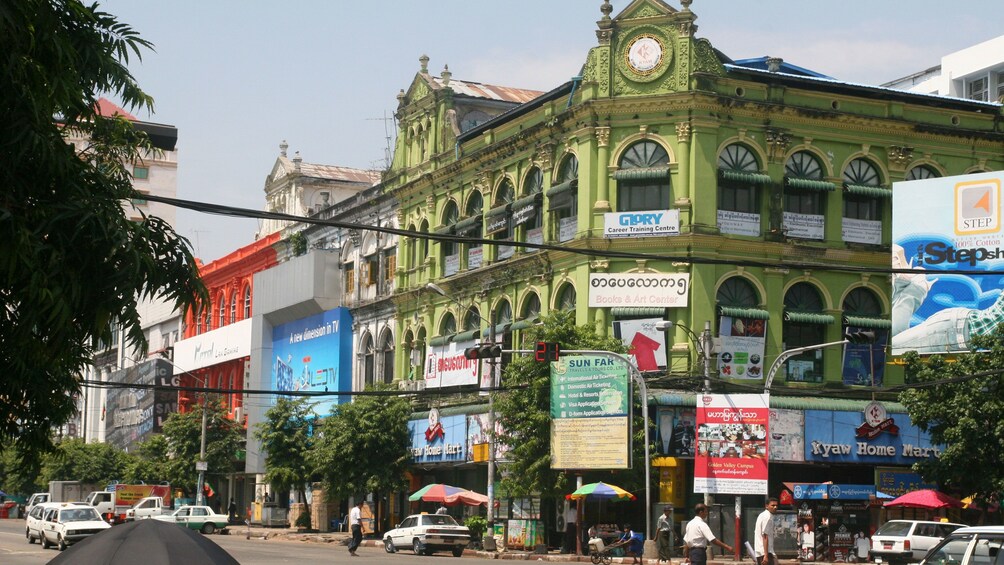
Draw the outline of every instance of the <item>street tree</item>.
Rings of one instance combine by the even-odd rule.
[[[308,488],[314,474],[308,460],[308,455],[313,447],[314,439],[312,433],[313,419],[313,404],[304,398],[292,399],[280,396],[273,407],[266,411],[264,421],[258,423],[253,436],[260,441],[266,467],[265,480],[279,492],[295,490],[299,493],[299,501],[306,504],[305,490]]]
[[[45,489],[50,481],[79,481],[86,484],[103,485],[121,479],[129,457],[119,448],[107,443],[86,443],[80,438],[71,438],[57,442],[55,451],[45,455],[39,479],[40,485]]]
[[[905,356],[907,378],[911,387],[900,395],[900,400],[907,408],[912,422],[930,435],[932,445],[942,445],[943,449],[937,457],[924,458],[913,467],[925,480],[934,481],[963,495],[971,495],[986,509],[989,502],[1000,503],[1000,493],[1004,492],[1004,450],[1001,446],[1004,429],[1004,326],[999,325],[994,335],[972,336],[972,352],[954,356],[954,360],[938,355],[923,358],[912,351]]]
[[[143,349],[146,345],[137,308],[139,299],[161,297],[183,310],[206,297],[189,244],[159,217],[145,216],[134,222],[131,199],[143,197],[131,185],[131,165],[155,150],[146,136],[121,117],[102,117],[95,106],[99,96],[117,97],[128,110],[152,110],[153,100],[135,81],[126,64],[152,46],[129,26],[79,0],[22,0],[4,3],[0,11],[0,175],[0,375],[0,449],[19,446],[29,459],[52,447],[51,430],[66,423],[75,413],[75,399],[82,388],[78,375],[92,359],[100,340],[110,341],[112,326],[122,326],[129,342]],[[65,136],[71,131],[88,142],[78,149]]]
[[[388,394],[356,397],[353,402],[334,406],[330,415],[319,424],[314,447],[310,455],[310,461],[325,489],[334,497],[344,497],[399,490],[406,486],[404,474],[411,460],[408,420],[411,412],[410,404],[400,396]]]
[[[497,443],[507,448],[505,460],[499,467],[502,472],[500,487],[507,495],[515,497],[531,496],[537,493],[546,498],[559,499],[575,488],[565,471],[551,469],[550,364],[536,361],[533,356],[515,356],[501,375],[503,392],[497,393],[494,402],[497,422],[501,431],[495,439]],[[590,350],[623,353],[625,348],[619,340],[598,335],[593,325],[575,326],[575,311],[554,311],[543,319],[541,323],[524,331],[524,349],[532,349],[537,341],[558,342],[562,350]],[[633,435],[632,446],[635,462],[643,461],[644,437],[640,404],[635,404],[634,413],[638,416],[632,427]],[[633,472],[618,473],[618,485],[629,490],[638,490],[644,486],[643,464],[635,463]],[[589,480],[611,480],[608,473],[595,471],[584,474]]]
[[[167,438],[162,434],[154,434],[138,445],[134,451],[129,452],[123,473],[122,481],[128,484],[157,484],[169,480],[164,474],[164,467],[169,458],[169,450]]]
[[[210,395],[205,405],[194,405],[191,410],[183,413],[174,413],[164,423],[162,432],[167,445],[167,458],[162,467],[163,480],[169,481],[171,485],[181,488],[190,493],[195,493],[198,480],[198,472],[195,468],[195,463],[199,460],[202,432],[202,411],[207,410],[206,441],[205,459],[208,467],[207,476],[225,476],[235,471],[237,452],[245,446],[243,428],[240,424],[228,418],[225,407],[216,395]]]

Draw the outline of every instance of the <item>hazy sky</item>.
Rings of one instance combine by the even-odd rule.
[[[284,139],[307,162],[382,169],[387,143],[385,129],[395,136],[393,124],[382,121],[396,110],[398,90],[408,87],[419,67],[419,55],[428,54],[430,71],[437,75],[446,63],[456,79],[549,91],[577,74],[595,40],[600,0],[289,0],[281,2],[254,0],[98,0],[102,8],[137,29],[156,48],[130,67],[142,87],[156,99],[156,115],[136,114],[141,119],[178,127],[178,197],[255,209],[264,209],[264,183]],[[1004,5],[1000,0],[756,0],[694,0],[691,8],[698,17],[698,34],[734,60],[769,55],[850,82],[877,84],[940,64],[940,56],[1001,35]],[[177,230],[191,240],[198,257],[210,262],[252,241],[258,222],[178,210]],[[630,0],[613,0],[615,16]]]

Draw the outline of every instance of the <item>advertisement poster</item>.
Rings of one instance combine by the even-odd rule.
[[[679,235],[680,229],[679,209],[642,212],[613,212],[604,214],[604,237],[610,238],[627,237],[643,237]]]
[[[687,407],[660,407],[657,411],[656,419],[657,435],[656,439],[658,452],[662,455],[681,457],[693,457],[695,453],[696,439],[696,409]]]
[[[628,348],[628,352],[635,359],[636,367],[641,371],[652,371],[665,369],[667,365],[665,331],[655,329],[655,324],[663,320],[660,318],[614,321],[612,324],[614,337],[621,340]]]
[[[551,467],[557,469],[630,469],[629,421],[631,398],[627,366],[621,361],[607,356],[565,356],[551,364]]]
[[[478,371],[479,361],[467,359],[464,354],[466,348],[475,347],[477,343],[473,340],[463,342],[451,342],[442,346],[429,346],[426,353],[425,378],[425,389],[475,384],[479,382]]]
[[[883,382],[885,362],[885,349],[888,339],[888,334],[887,330],[847,326],[847,332],[874,331],[876,339],[874,343],[849,343],[845,345],[842,369],[843,383],[847,385],[870,386],[881,386]]]
[[[1004,181],[1004,172],[995,172],[893,183],[892,268],[905,271],[893,274],[891,346],[893,356],[913,350],[923,354],[969,351],[971,336],[990,334],[1004,318],[1003,278],[991,272],[1004,269],[1004,236],[1001,223],[1001,186]],[[974,271],[974,274],[946,274],[948,270]]]
[[[432,408],[426,419],[410,420],[408,424],[411,439],[412,459],[414,463],[454,462],[463,462],[467,460],[467,417],[463,415],[442,416],[437,408]]]
[[[767,320],[722,316],[720,320],[720,332],[721,348],[718,355],[719,371],[720,376],[724,378],[743,379],[762,379],[764,375],[764,352]]]
[[[875,470],[877,490],[889,497],[895,498],[914,490],[932,489],[937,491],[938,485],[934,483],[924,481],[920,475],[915,472],[901,468],[889,468],[877,467]]]
[[[351,391],[352,345],[351,314],[347,308],[337,308],[274,327],[272,333],[271,385],[275,391],[325,392]],[[333,406],[351,400],[349,396],[335,395],[315,398],[314,414],[327,415]]]
[[[771,461],[781,461],[800,462],[804,461],[804,415],[803,410],[771,409],[769,424],[770,435],[769,456]]]
[[[706,394],[697,396],[697,436],[698,446],[694,467],[694,492],[717,494],[767,494],[769,437],[769,395],[762,394],[719,395]]]

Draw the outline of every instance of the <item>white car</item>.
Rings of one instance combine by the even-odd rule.
[[[869,558],[877,563],[906,563],[920,561],[936,545],[947,536],[965,525],[945,522],[906,520],[891,520],[880,526],[872,537]]]
[[[204,534],[211,534],[217,531],[223,532],[228,525],[229,516],[214,512],[210,506],[189,505],[181,507],[169,515],[153,516],[151,519],[173,523],[195,530],[200,531]]]
[[[45,492],[40,493],[35,493],[31,495],[26,503],[25,507],[25,511],[26,515],[38,504],[48,502],[49,498],[49,493]]]
[[[43,548],[47,548],[51,545],[57,545],[60,551],[65,550],[67,546],[100,532],[112,526],[104,521],[95,509],[89,506],[70,503],[63,503],[56,507],[45,508],[42,518],[42,531],[41,544]]]
[[[32,544],[42,539],[42,518],[46,509],[51,508],[57,508],[61,506],[61,503],[54,503],[42,502],[34,504],[30,511],[27,512],[25,519],[25,533],[28,543]]]
[[[1004,526],[976,526],[957,529],[931,550],[920,565],[990,565],[1003,562],[1004,556]]]
[[[443,514],[420,514],[408,516],[396,528],[387,532],[384,537],[384,548],[390,554],[402,547],[410,547],[416,555],[430,554],[436,551],[450,550],[455,557],[460,557],[470,541],[470,533],[467,527],[459,525],[451,516]]]

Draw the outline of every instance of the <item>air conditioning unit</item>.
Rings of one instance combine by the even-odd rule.
[[[236,407],[233,412],[234,416],[234,421],[238,423],[243,423],[244,411],[243,407]]]

